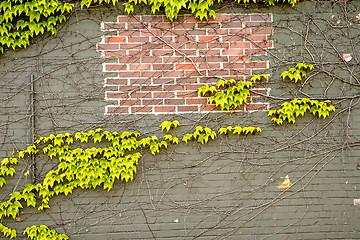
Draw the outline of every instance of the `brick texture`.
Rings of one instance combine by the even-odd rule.
[[[103,71],[118,75],[114,77],[105,78],[105,87],[112,86],[111,91],[106,91],[106,100],[112,101],[112,105],[106,106],[105,114],[128,114],[197,113],[215,111],[220,111],[216,106],[207,104],[207,98],[198,96],[197,89],[204,84],[215,84],[220,78],[240,80],[247,81],[254,71],[268,68],[268,61],[257,61],[254,56],[266,55],[268,49],[273,47],[273,41],[268,38],[273,32],[272,28],[268,26],[272,21],[272,14],[266,14],[234,15],[224,14],[207,22],[201,22],[191,16],[183,16],[173,23],[169,21],[163,16],[118,16],[117,22],[102,22],[101,31],[109,31],[112,35],[103,36],[101,42],[97,44],[97,49],[103,58],[117,58],[116,62],[103,64]],[[268,103],[253,101],[257,97],[256,93],[248,103],[235,111],[256,111],[268,109]],[[268,93],[268,89],[259,89],[261,93]],[[113,89],[117,86],[117,91]]]

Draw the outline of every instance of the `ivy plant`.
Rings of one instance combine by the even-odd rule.
[[[66,15],[74,11],[75,5],[65,0],[4,0],[0,2],[0,52],[3,53],[5,48],[17,49],[18,48],[25,48],[30,45],[31,40],[41,34],[48,33],[55,36],[57,33],[57,28],[59,24],[68,20]],[[128,14],[134,13],[134,5],[149,5],[153,14],[155,14],[159,11],[164,11],[167,18],[172,21],[177,18],[180,10],[190,11],[193,15],[201,20],[207,20],[209,17],[216,18],[215,10],[211,9],[215,2],[214,0],[130,0],[123,3],[125,10]],[[102,4],[110,4],[115,5],[119,3],[119,0],[81,0],[79,6],[83,9]],[[262,0],[262,2],[270,6],[275,5],[275,3],[289,3],[293,6],[296,4],[296,0]],[[234,0],[235,2],[245,4],[256,3],[256,0]],[[221,0],[216,0],[219,4]]]
[[[305,98],[301,99],[295,99],[289,102],[282,103],[281,108],[277,110],[275,109],[269,111],[268,115],[273,117],[271,120],[275,122],[276,124],[281,125],[286,120],[290,123],[295,123],[295,119],[299,116],[303,116],[308,111],[315,116],[321,117],[325,118],[329,116],[330,112],[335,111],[335,107],[332,105],[330,105],[331,101],[327,100],[326,101],[312,100]]]
[[[203,95],[203,96],[209,93],[214,94],[209,97],[208,102],[210,104],[214,104],[222,110],[234,110],[240,106],[244,103],[246,103],[250,93],[249,89],[252,87],[252,82],[235,81],[233,78],[229,80],[219,80],[216,84],[216,88],[213,86],[205,85],[198,88],[198,92],[200,96]]]
[[[304,63],[299,63],[294,67],[288,69],[290,70],[286,71],[283,71],[281,75],[281,76],[284,80],[288,78],[289,79],[294,82],[297,83],[297,81],[301,80],[304,78],[306,78],[306,72],[309,71],[313,70],[313,65],[307,65]]]

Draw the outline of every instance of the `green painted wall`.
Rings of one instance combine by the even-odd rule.
[[[101,59],[95,47],[104,33],[100,31],[100,21],[114,21],[122,12],[121,8],[95,8],[90,11],[76,11],[67,23],[62,25],[56,38],[49,36],[38,38],[27,50],[7,51],[0,59],[0,158],[10,156],[13,148],[22,149],[31,144],[32,134],[30,119],[30,87],[32,74],[35,93],[35,131],[37,135],[46,136],[59,133],[82,131],[99,128],[119,132],[127,130],[139,131],[143,136],[164,135],[158,126],[164,120],[178,120],[182,125],[171,134],[179,136],[192,131],[199,125],[217,129],[228,125],[259,126],[264,130],[261,134],[249,136],[219,136],[205,145],[195,142],[170,147],[156,156],[144,151],[135,180],[128,183],[118,182],[110,192],[99,189],[85,191],[77,189],[72,195],[54,197],[50,202],[51,209],[41,212],[26,207],[20,217],[20,221],[3,219],[3,223],[18,230],[18,239],[22,239],[21,232],[27,226],[45,224],[61,233],[65,232],[73,239],[262,239],[360,239],[359,213],[360,208],[352,203],[354,199],[360,198],[360,171],[357,166],[360,161],[359,92],[359,50],[360,22],[356,17],[360,10],[359,1],[321,2],[302,2],[295,7],[249,8],[230,6],[221,11],[244,13],[265,12],[273,13],[275,31],[272,37],[276,46],[265,58],[270,61],[270,79],[266,86],[271,88],[271,96],[284,98],[309,97],[330,99],[338,110],[326,119],[319,119],[309,115],[299,118],[294,125],[286,124],[279,126],[272,123],[266,112],[163,115],[104,115],[104,93],[103,82],[106,75],[102,71],[102,63],[107,60]],[[299,84],[285,82],[279,77],[282,71],[300,61],[314,64],[317,70],[312,73],[307,81]],[[1,189],[1,199],[5,201],[14,189],[19,189],[33,178],[21,176],[31,164],[26,159],[16,167],[18,174],[10,179],[8,185]],[[36,158],[36,181],[44,177],[47,171],[56,165],[56,160]],[[285,191],[279,190],[277,186],[287,174],[295,185]],[[284,101],[270,97],[271,108],[278,108]],[[342,57],[345,52],[353,55],[350,62],[343,61]]]

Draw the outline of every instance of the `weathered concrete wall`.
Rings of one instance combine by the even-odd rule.
[[[58,133],[84,131],[101,127],[110,131],[138,131],[144,136],[163,136],[159,128],[161,121],[178,120],[182,126],[171,132],[175,137],[190,132],[198,125],[210,127],[215,130],[231,125],[262,127],[263,133],[249,136],[221,135],[204,146],[196,142],[171,146],[156,156],[144,151],[135,179],[130,183],[118,182],[109,193],[100,188],[86,191],[78,189],[70,195],[54,197],[50,202],[50,209],[40,212],[33,208],[25,208],[19,220],[4,219],[3,223],[18,230],[18,238],[22,240],[21,231],[28,226],[44,224],[61,233],[65,232],[73,239],[176,239],[250,239],[359,239],[359,207],[353,205],[353,200],[359,198],[360,179],[358,167],[360,153],[359,100],[359,21],[356,17],[360,11],[358,2],[304,2],[295,7],[277,7],[266,9],[234,7],[229,5],[223,12],[227,14],[272,14],[274,32],[270,38],[274,41],[274,48],[267,51],[267,55],[254,57],[254,61],[270,61],[270,68],[264,71],[270,75],[269,82],[260,87],[271,89],[270,97],[258,100],[270,102],[270,108],[277,108],[288,98],[305,97],[331,99],[337,110],[325,119],[315,118],[309,114],[297,119],[295,124],[274,125],[266,111],[254,112],[165,114],[153,115],[105,115],[105,91],[118,91],[117,87],[103,87],[104,79],[113,75],[103,72],[103,63],[113,63],[115,59],[103,59],[95,49],[103,34],[114,35],[100,31],[101,22],[115,22],[122,11],[116,8],[101,8],[75,12],[68,22],[62,26],[56,38],[46,37],[37,40],[28,49],[15,52],[9,51],[1,57],[0,110],[1,158],[10,156],[13,148],[22,149],[31,143],[33,130],[38,135],[45,136]],[[280,72],[301,61],[314,64],[317,69],[303,82],[295,84],[280,79]],[[5,201],[14,189],[20,189],[27,182],[33,181],[32,176],[23,176],[24,171],[33,167],[30,161],[26,159],[16,167],[18,174],[10,179],[8,185],[1,189],[1,199]],[[35,180],[40,181],[57,160],[36,158]],[[285,191],[276,187],[287,174],[294,185]],[[34,88],[35,130],[31,128],[31,88],[32,83]],[[350,54],[353,58],[350,62],[343,61],[343,54]],[[253,74],[265,72],[261,69]]]

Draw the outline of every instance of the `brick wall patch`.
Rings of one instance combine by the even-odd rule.
[[[114,73],[114,77],[105,78],[105,87],[112,87],[112,89],[105,92],[105,99],[113,103],[106,107],[105,114],[147,114],[176,113],[197,113],[213,111],[220,111],[215,105],[207,104],[207,98],[198,96],[197,89],[204,84],[215,84],[220,78],[248,81],[255,70],[267,69],[270,64],[266,61],[257,61],[255,56],[266,55],[268,49],[273,47],[273,41],[268,38],[274,30],[269,25],[272,21],[272,14],[257,14],[243,15],[221,14],[214,20],[206,22],[200,22],[192,16],[182,16],[177,21],[172,23],[163,16],[118,16],[117,22],[103,22],[101,29],[115,35],[104,35],[101,42],[97,44],[97,49],[103,58],[117,58],[116,62],[103,64],[103,72]],[[269,89],[256,89],[259,94],[253,94],[248,103],[235,111],[252,111],[267,110],[269,104],[260,100],[260,96],[269,93]]]

